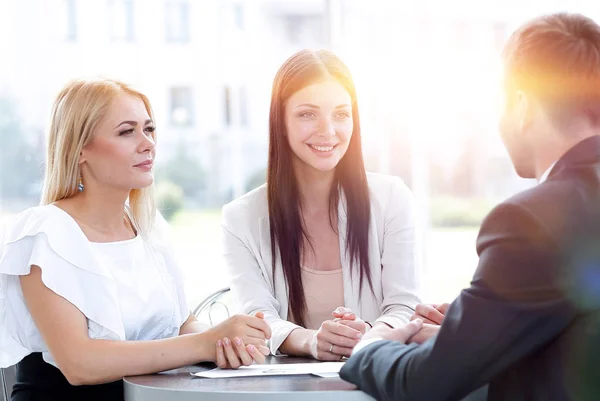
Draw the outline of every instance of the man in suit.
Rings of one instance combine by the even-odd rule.
[[[600,400],[600,135],[600,25],[579,14],[555,14],[534,19],[517,30],[508,41],[504,50],[504,109],[500,126],[501,135],[517,173],[522,177],[538,179],[538,185],[513,197],[497,206],[484,220],[476,243],[479,263],[471,283],[448,308],[441,326],[426,325],[419,318],[400,330],[378,327],[367,333],[341,371],[341,377],[379,400],[458,400],[489,382],[488,400]],[[412,337],[427,341],[405,345]]]

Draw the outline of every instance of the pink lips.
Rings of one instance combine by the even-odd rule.
[[[148,159],[150,160],[147,160],[134,166],[134,167],[138,167],[142,168],[149,169],[151,168],[153,164],[153,160],[152,159]]]

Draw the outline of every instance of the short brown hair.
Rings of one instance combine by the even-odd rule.
[[[593,123],[600,123],[600,26],[591,19],[580,14],[558,13],[536,18],[523,25],[512,34],[505,46],[503,53],[506,83],[509,94],[517,90],[522,90],[534,96],[550,111],[552,116],[557,117],[561,120],[570,119],[582,113],[590,118]]]

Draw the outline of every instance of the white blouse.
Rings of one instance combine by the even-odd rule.
[[[107,243],[91,243],[70,215],[56,206],[48,205],[29,209],[18,215],[11,224],[1,228],[0,240],[0,368],[12,366],[33,352],[41,352],[46,362],[56,365],[26,306],[18,276],[30,274],[30,265],[38,265],[42,271],[42,282],[50,289],[77,307],[87,317],[89,337],[93,339],[122,340],[152,340],[177,336],[181,326],[189,316],[183,285],[183,278],[168,242],[168,224],[158,214],[154,230],[147,236],[137,236],[130,240]]]

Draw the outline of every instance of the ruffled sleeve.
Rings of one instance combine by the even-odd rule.
[[[5,228],[0,245],[0,326],[0,368],[13,365],[32,352],[43,352],[47,349],[26,306],[20,286],[18,276],[29,274],[32,265],[39,266],[42,272],[42,280],[45,286],[77,307],[88,318],[89,337],[118,340],[125,340],[125,333],[119,309],[117,290],[110,271],[96,259],[89,243],[77,224],[62,210],[53,206],[43,206],[30,209],[18,215],[12,224]],[[52,363],[46,352],[43,358]]]

